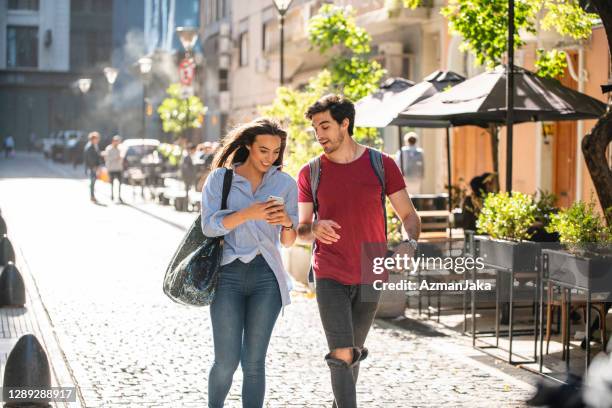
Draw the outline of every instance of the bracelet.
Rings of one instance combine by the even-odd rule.
[[[291,226],[287,227],[286,227],[282,225],[281,226],[282,230],[286,230],[285,231],[289,230],[293,230],[294,225],[293,224],[292,222]]]

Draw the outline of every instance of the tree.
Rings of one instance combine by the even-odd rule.
[[[354,18],[354,13],[350,7],[342,7],[326,4],[319,9],[318,13],[308,21],[308,36],[311,47],[322,53],[335,52],[329,63],[317,76],[310,79],[304,89],[298,90],[287,87],[280,87],[272,104],[259,109],[262,115],[274,117],[286,123],[289,136],[284,170],[295,177],[303,164],[323,151],[310,131],[310,121],[303,116],[307,108],[322,96],[328,93],[341,93],[354,101],[360,99],[376,90],[385,72],[378,62],[369,60],[371,37],[366,31],[356,25]],[[355,128],[354,136],[357,141],[374,146],[380,146],[377,129]]]
[[[448,20],[450,30],[463,37],[462,49],[474,53],[477,62],[491,66],[500,63],[502,57],[507,50],[507,14],[508,0],[450,0],[449,6],[443,8],[442,13]],[[570,36],[577,40],[586,39],[591,35],[593,21],[599,18],[603,24],[610,49],[612,49],[612,5],[609,0],[589,0],[596,13],[585,12],[580,0],[516,0],[516,28],[534,33],[539,19],[540,27],[548,31],[553,29],[562,35]],[[585,135],[582,141],[583,155],[601,205],[604,210],[612,207],[612,173],[607,163],[606,150],[612,139],[612,112],[608,111],[598,121],[589,134]],[[538,50],[537,71],[540,76],[558,78],[567,66],[565,52],[555,49]],[[415,8],[423,4],[421,0],[390,0],[389,10],[399,7]],[[612,211],[604,211],[608,225],[612,225]],[[514,43],[517,48],[524,45],[517,32]]]
[[[184,133],[191,129],[196,129],[201,127],[203,122],[203,116],[208,109],[203,104],[200,98],[196,96],[191,96],[183,97],[180,84],[176,83],[170,85],[166,91],[168,96],[162,102],[157,111],[161,118],[164,132],[173,133],[176,139],[183,137],[190,138]]]

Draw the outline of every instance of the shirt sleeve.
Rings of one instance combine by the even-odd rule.
[[[290,185],[288,193],[286,200],[286,210],[293,223],[294,229],[297,228],[299,222],[298,215],[298,188],[296,183],[294,179],[290,177]]]
[[[298,202],[313,202],[310,179],[310,173],[309,164],[305,164],[301,169],[298,175]]]
[[[392,158],[385,154],[383,154],[383,163],[385,170],[385,179],[386,193],[388,197],[396,192],[406,188],[405,182],[400,170],[398,166]]]
[[[215,169],[207,178],[202,193],[202,201],[201,220],[202,230],[204,235],[210,237],[223,236],[231,231],[223,226],[222,221],[225,216],[234,212],[232,209],[221,210],[221,205],[223,182],[226,169]]]

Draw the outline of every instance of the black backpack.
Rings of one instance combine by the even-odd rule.
[[[385,236],[387,236],[386,209],[386,196],[385,173],[383,159],[383,154],[378,150],[367,148],[369,155],[371,165],[382,187],[381,194],[381,202],[384,216]],[[317,156],[317,157],[309,161],[309,165],[310,183],[313,201],[314,220],[317,220],[318,216],[318,207],[317,192],[320,181],[322,171],[321,164],[321,156]],[[314,275],[312,258],[316,247],[316,241],[313,242],[311,257],[311,264],[308,277],[308,282],[314,284]]]

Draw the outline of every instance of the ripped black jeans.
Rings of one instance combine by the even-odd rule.
[[[356,386],[359,370],[359,363],[367,357],[369,351],[364,346],[365,340],[374,319],[380,297],[380,291],[375,290],[372,285],[363,284],[355,285],[344,285],[332,279],[316,279],[316,286],[317,301],[322,322],[330,352],[324,357],[330,369],[332,386],[335,399],[333,404],[333,408],[357,408]],[[340,359],[336,359],[331,356],[332,351],[341,348],[353,348],[353,360],[350,364]]]

